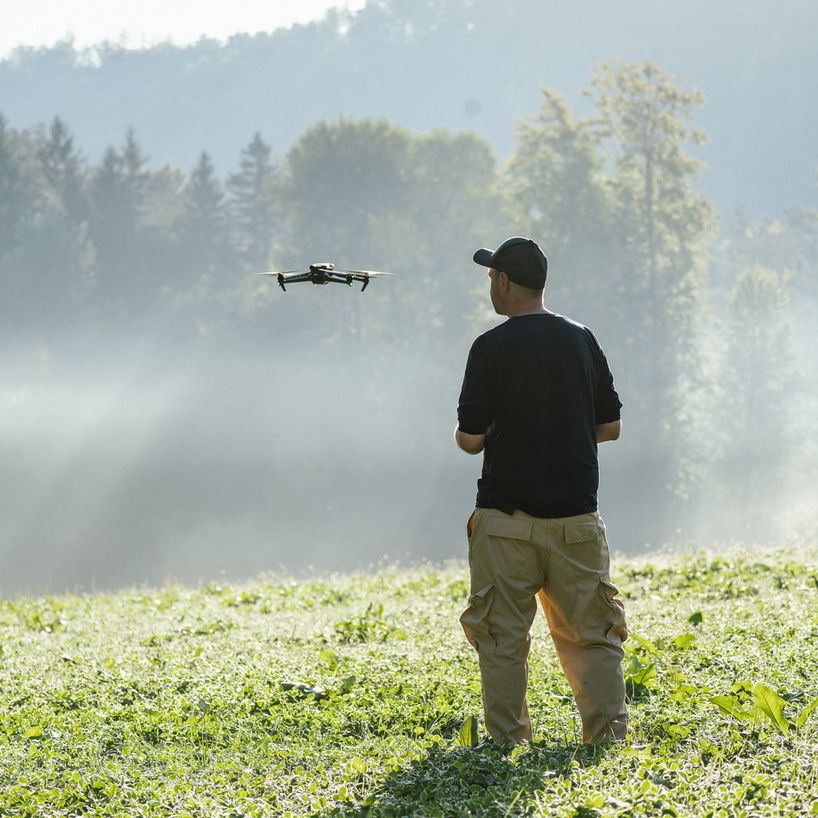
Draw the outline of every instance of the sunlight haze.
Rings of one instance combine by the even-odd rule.
[[[68,2],[69,14],[40,0],[0,0],[0,49],[25,43],[0,64],[0,667],[9,662],[6,596],[183,583],[242,582],[266,572],[295,576],[468,558],[465,524],[474,508],[484,460],[460,453],[451,437],[474,339],[500,326],[486,273],[472,255],[511,236],[535,237],[549,257],[545,307],[591,329],[605,353],[622,407],[622,439],[599,447],[599,500],[614,552],[633,554],[699,546],[719,555],[722,543],[818,543],[818,443],[810,428],[818,407],[818,122],[814,0],[772,6],[767,0],[715,3],[710,0],[582,0],[346,0],[188,5],[188,0],[130,6]],[[263,271],[304,271],[318,262],[392,273],[365,288],[357,280],[324,286],[256,275]],[[777,591],[813,583],[809,574],[780,576]],[[725,579],[725,599],[754,593],[736,578]],[[521,414],[521,434],[549,425]]]
[[[260,0],[239,0],[229,3],[198,3],[193,0],[174,0],[167,2],[148,0],[137,4],[123,0],[72,0],[66,3],[55,0],[5,0],[0,17],[0,58],[7,57],[17,46],[42,47],[72,37],[76,47],[82,48],[106,41],[121,43],[130,47],[142,47],[166,41],[181,45],[195,42],[203,36],[224,40],[235,33],[265,31],[320,19],[331,8],[356,10],[364,6],[364,0],[275,0],[271,3]]]

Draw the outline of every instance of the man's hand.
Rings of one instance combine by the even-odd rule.
[[[456,426],[454,430],[454,440],[458,447],[466,453],[474,455],[480,453],[485,448],[485,434],[474,435],[463,432]]]
[[[611,422],[597,425],[596,427],[596,442],[599,443],[616,440],[619,438],[621,430],[621,420]]]

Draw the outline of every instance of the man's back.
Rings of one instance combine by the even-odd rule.
[[[478,483],[477,506],[503,510],[510,514],[516,507],[536,517],[565,517],[597,510],[598,467],[595,426],[619,419],[621,407],[603,351],[590,330],[563,316],[548,312],[514,317],[477,338],[470,352],[458,409],[460,430],[474,434],[486,433],[483,474]]]

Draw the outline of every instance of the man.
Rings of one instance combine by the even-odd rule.
[[[547,275],[547,259],[534,240],[512,236],[493,251],[481,249],[474,254],[474,262],[489,268],[490,296],[495,311],[509,319],[478,337],[470,350],[459,402],[455,442],[467,454],[485,453],[475,509],[468,526],[471,585],[469,603],[460,620],[468,639],[478,652],[486,727],[492,739],[498,743],[531,741],[532,733],[526,698],[530,633],[539,595],[559,659],[573,691],[583,724],[583,742],[623,740],[628,732],[621,644],[627,635],[623,607],[610,580],[605,528],[597,510],[598,467],[597,443],[619,438],[621,406],[604,353],[590,329],[544,308],[543,293]]]

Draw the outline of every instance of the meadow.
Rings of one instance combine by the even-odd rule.
[[[702,816],[707,818],[818,815],[818,547],[790,547],[771,550],[720,549],[616,561],[613,576],[627,605],[630,629],[625,664],[634,732],[627,744],[584,747],[572,698],[554,656],[543,618],[538,614],[531,660],[531,705],[537,738],[533,744],[511,750],[474,746],[482,738],[478,664],[456,620],[468,596],[464,564],[397,568],[305,580],[268,576],[238,585],[214,583],[195,588],[174,585],[117,592],[0,600],[0,816],[194,816],[247,817],[447,816]]]

